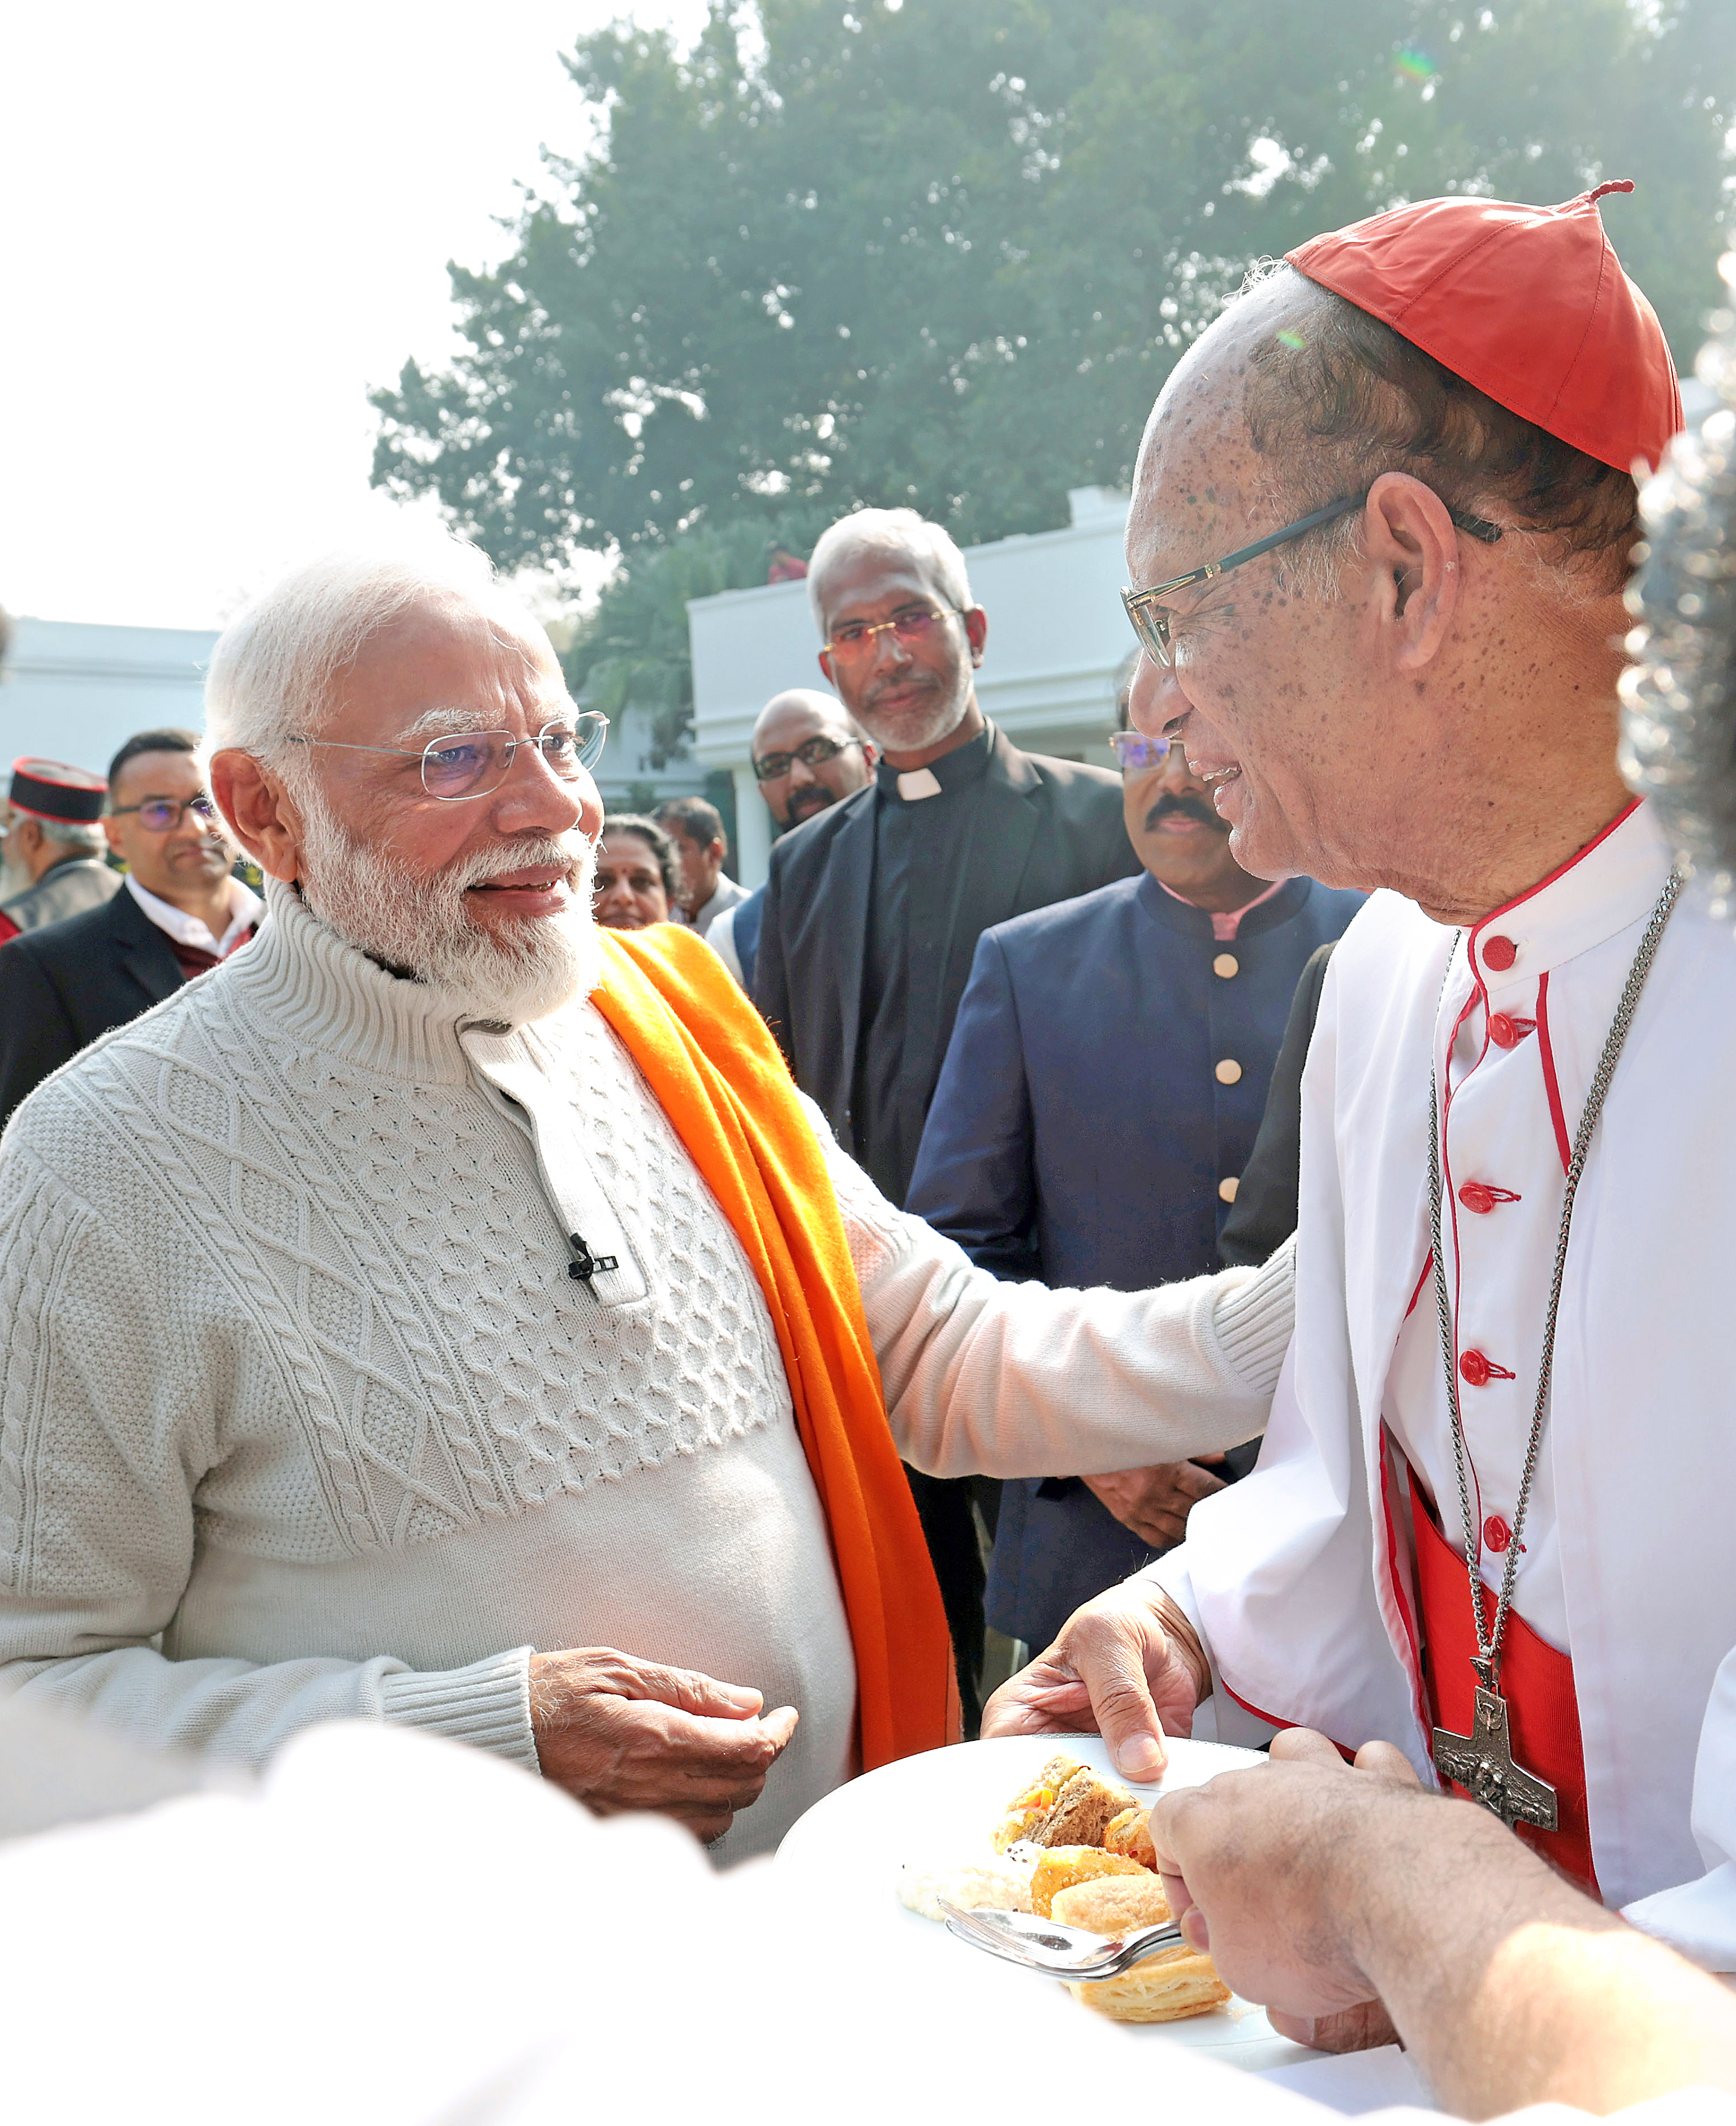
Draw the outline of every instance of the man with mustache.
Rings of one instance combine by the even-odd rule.
[[[575,709],[546,636],[475,551],[448,541],[427,550],[336,556],[292,575],[232,622],[214,650],[207,687],[208,790],[267,879],[267,916],[251,945],[86,1052],[19,1108],[0,1151],[0,1339],[8,1353],[0,1455],[0,1685],[167,1742],[258,1763],[296,1730],[335,1717],[392,1720],[494,1750],[601,1809],[660,1808],[714,1840],[749,1808],[727,1850],[769,1850],[798,1813],[851,1773],[954,1736],[946,1623],[898,1455],[941,1476],[1124,1467],[1211,1377],[1189,1354],[1216,1349],[1216,1295],[1015,1294],[877,1192],[793,1089],[769,1032],[707,944],[674,924],[605,931],[590,914],[602,720]],[[1175,1450],[1204,1451],[1244,1434],[1251,1396]]]
[[[983,716],[973,680],[987,643],[988,617],[974,602],[963,555],[946,532],[911,510],[863,509],[839,521],[816,544],[807,579],[825,676],[880,753],[873,784],[786,837],[772,852],[753,990],[801,1085],[890,1201],[905,1201],[930,1101],[979,937],[993,924],[1095,889],[1138,868],[1121,824],[1118,781],[1107,770],[1023,754]],[[968,1499],[916,1478],[915,1490],[948,1607],[967,1713],[973,1713],[982,1637],[982,1566]],[[993,1494],[981,1501],[992,1521]]]
[[[230,873],[234,857],[206,795],[196,735],[177,727],[137,732],[120,747],[111,763],[106,787],[93,777],[95,805],[108,801],[99,830],[126,866],[125,876],[101,864],[95,868],[121,889],[18,938],[0,958],[0,1126],[42,1080],[109,1030],[130,1021],[247,943],[263,909],[259,899]]]
[[[761,711],[750,736],[750,749],[758,787],[778,832],[783,833],[859,791],[871,780],[877,754],[834,697],[813,689],[797,688],[779,692]],[[751,994],[765,890],[762,885],[735,908],[722,912],[706,938]]]
[[[1273,886],[1241,868],[1204,787],[1189,772],[1181,748],[1128,728],[1127,693],[1114,744],[1122,767],[1124,823],[1142,874],[988,930],[980,941],[922,1141],[907,1204],[999,1277],[1132,1291],[1219,1269],[1219,1235],[1252,1145],[1298,977],[1313,950],[1341,933],[1364,898],[1297,876]],[[1004,1484],[986,1593],[989,1625],[1038,1650],[1052,1643],[1074,1609],[1181,1540],[1192,1505],[1252,1465],[1254,1448],[1238,1447],[1230,1458],[1174,1462],[1104,1475]]]
[[[1602,1901],[1715,1971],[1736,1972],[1736,1590],[1724,1217],[1734,1191],[1727,1065],[1736,994],[1719,881],[1684,882],[1670,835],[1617,772],[1615,728],[1627,568],[1639,534],[1635,464],[1658,465],[1683,409],[1657,316],[1621,269],[1598,209],[1619,180],[1554,208],[1464,197],[1422,201],[1310,239],[1225,309],[1176,366],[1146,429],[1129,523],[1128,609],[1152,668],[1135,718],[1185,747],[1249,864],[1379,887],[1333,953],[1303,1084],[1295,1326],[1256,1472],[1196,1515],[1184,1546],[1078,1613],[991,1714],[1000,1732],[1100,1724],[1135,1777],[1161,1765],[1163,1732],[1250,1740],[1302,1724],[1346,1747],[1393,1743],[1424,1779],[1461,1788]],[[1715,568],[1673,590],[1682,622],[1705,614]],[[1691,671],[1663,658],[1653,683],[1694,716]],[[1338,2039],[1379,2026],[1359,2010]]]

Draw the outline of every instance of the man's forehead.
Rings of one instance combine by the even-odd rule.
[[[135,754],[124,763],[116,777],[114,795],[131,801],[139,797],[180,796],[189,786],[196,791],[204,786],[196,756],[173,749]]]
[[[829,626],[863,614],[890,600],[939,597],[939,590],[930,564],[912,554],[876,550],[845,556],[827,572],[822,586],[822,600]]]
[[[549,716],[565,711],[570,703],[561,670],[542,630],[510,610],[488,608],[456,595],[420,602],[374,632],[337,683],[337,706],[343,718],[390,721],[401,729],[413,722],[432,735],[447,730],[475,727],[479,712],[492,720],[511,702],[546,708]]]
[[[821,701],[806,700],[785,702],[764,711],[753,735],[753,746],[756,755],[801,744],[816,735],[842,735],[845,724],[841,705]]]

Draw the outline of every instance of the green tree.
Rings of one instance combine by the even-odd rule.
[[[1454,190],[1552,201],[1608,176],[1634,176],[1639,191],[1607,207],[1615,240],[1686,357],[1712,294],[1736,76],[1736,7],[1716,0],[759,0],[762,56],[744,62],[726,0],[715,0],[708,27],[685,59],[663,35],[621,26],[583,40],[567,64],[599,124],[594,152],[556,167],[562,196],[525,207],[513,256],[494,273],[452,270],[466,352],[443,374],[411,365],[381,394],[375,479],[403,494],[430,490],[504,565],[560,561],[576,547],[632,549],[799,507],[830,517],[859,502],[912,503],[972,541],[1064,522],[1067,485],[1124,480],[1146,411],[1179,352],[1254,258],[1398,200]]]
[[[651,764],[660,768],[679,754],[691,721],[693,697],[686,601],[766,582],[769,546],[773,539],[806,552],[827,520],[823,511],[786,511],[773,520],[738,518],[721,525],[700,524],[665,546],[644,546],[628,555],[561,659],[570,686],[592,707],[617,719],[629,702],[647,711],[652,732]]]

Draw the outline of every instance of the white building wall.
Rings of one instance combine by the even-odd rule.
[[[1125,579],[1123,551],[1127,497],[1095,487],[1071,491],[1070,526],[1053,532],[1010,538],[965,551],[973,595],[989,617],[988,638],[977,692],[985,712],[1028,751],[1113,765],[1107,739],[1114,725],[1114,681],[1134,643],[1118,593]],[[736,781],[740,878],[750,886],[764,882],[770,844],[769,818],[753,779],[747,747],[752,724],[771,696],[791,687],[825,687],[805,583],[795,582],[723,593],[688,604],[695,700],[693,757],[702,768],[727,768]]]
[[[121,744],[137,731],[168,725],[201,730],[204,671],[216,631],[132,627],[21,617],[15,621],[12,645],[0,682],[0,776],[22,754],[64,761],[102,774]]]

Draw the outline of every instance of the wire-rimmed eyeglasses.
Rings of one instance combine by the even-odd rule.
[[[504,782],[521,745],[537,750],[555,776],[570,781],[596,763],[603,749],[610,720],[598,711],[584,711],[571,722],[550,722],[533,738],[520,738],[504,730],[454,734],[433,739],[423,749],[353,744],[295,735],[290,742],[341,749],[367,751],[420,759],[422,786],[429,796],[444,802],[491,794]]]
[[[854,621],[843,623],[823,646],[836,659],[851,666],[873,656],[877,646],[877,638],[891,631],[901,644],[910,645],[925,639],[933,626],[946,617],[962,615],[965,608],[914,607],[901,612],[887,621],[877,623]]]
[[[1369,489],[1360,495],[1343,497],[1228,556],[1144,589],[1123,588],[1121,594],[1131,625],[1142,649],[1166,669],[1172,664],[1171,617],[1158,602],[1216,577],[1365,505]],[[1503,536],[1502,527],[1447,504],[1450,517],[1457,528],[1486,544],[1493,544]]]
[[[186,813],[192,812],[206,831],[215,830],[217,817],[215,806],[209,796],[201,795],[186,800],[154,798],[133,806],[111,808],[109,816],[118,817],[131,814],[138,815],[141,825],[153,833],[177,830]]]

